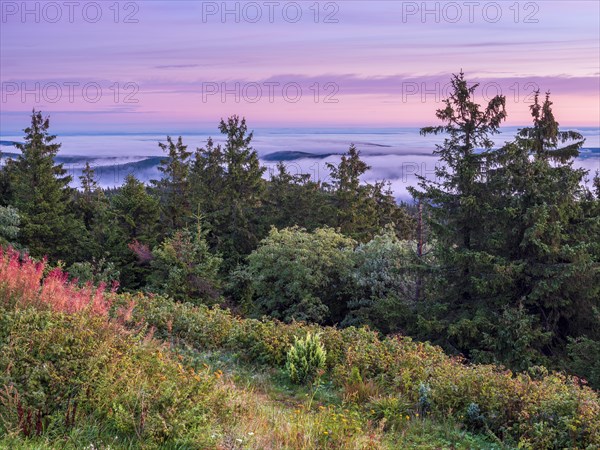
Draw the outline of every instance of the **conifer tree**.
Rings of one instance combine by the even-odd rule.
[[[334,211],[331,199],[331,193],[325,191],[321,182],[312,180],[310,174],[291,174],[284,163],[280,162],[276,167],[276,172],[272,174],[266,188],[266,192],[261,215],[263,224],[263,229],[268,230],[272,225],[279,229],[294,226],[299,226],[311,231],[318,227],[326,225],[334,227]]]
[[[88,160],[79,178],[81,189],[76,195],[75,208],[76,214],[82,219],[87,233],[86,256],[89,257],[101,258],[104,254],[104,249],[108,231],[108,200],[99,185],[95,173]]]
[[[334,202],[336,213],[335,225],[344,234],[360,240],[365,238],[368,231],[374,228],[374,218],[372,211],[368,211],[368,187],[361,185],[360,177],[370,168],[360,157],[360,153],[352,143],[347,153],[342,156],[339,164],[328,163],[326,167],[330,170],[331,186],[334,196]]]
[[[443,125],[422,128],[421,135],[445,134],[444,144],[437,145],[434,154],[438,156],[442,164],[435,167],[435,179],[431,180],[418,176],[420,190],[413,188],[409,189],[413,196],[427,206],[431,213],[430,224],[436,243],[436,282],[439,286],[433,304],[424,304],[429,308],[423,315],[424,327],[438,335],[442,329],[442,341],[448,348],[465,352],[477,346],[484,330],[490,327],[490,316],[481,313],[485,304],[485,296],[493,292],[500,280],[494,275],[493,258],[487,251],[488,236],[482,220],[487,214],[486,198],[489,194],[486,184],[486,171],[490,165],[490,152],[493,147],[492,136],[499,132],[499,127],[506,117],[504,96],[496,96],[483,108],[473,99],[477,84],[470,86],[461,71],[451,79],[452,89],[442,109],[437,110],[436,115]]]
[[[242,256],[250,253],[256,246],[259,240],[258,214],[263,200],[265,181],[262,176],[266,169],[260,166],[258,155],[251,145],[253,133],[248,131],[245,119],[241,119],[236,115],[220,122],[219,129],[226,139],[223,146],[215,146],[210,138],[205,149],[200,149],[196,152],[192,177],[196,186],[195,190],[201,210],[211,230],[212,243],[224,257],[224,268],[231,268],[241,261]]]
[[[361,241],[367,241],[373,237],[388,224],[395,224],[399,236],[408,237],[412,222],[405,210],[398,206],[389,188],[389,184],[384,181],[373,184],[361,183],[361,178],[370,168],[360,157],[360,153],[352,143],[347,153],[342,156],[339,164],[327,164],[332,182],[329,186],[331,190],[335,215],[334,224],[342,233]]]
[[[189,221],[194,211],[191,210],[190,199],[190,185],[188,177],[189,175],[190,159],[192,152],[187,150],[187,146],[183,144],[181,136],[175,143],[169,135],[166,143],[159,143],[160,148],[169,155],[168,157],[162,160],[158,169],[163,175],[160,180],[151,180],[162,208],[162,219],[165,230],[174,230],[184,227]]]
[[[136,248],[143,248],[150,249],[158,244],[158,229],[160,214],[159,202],[148,193],[145,185],[131,174],[126,177],[124,184],[110,199],[110,229],[107,245],[110,261],[115,263],[121,271],[121,282],[123,287],[132,289],[141,287],[145,282],[145,278],[149,272],[147,265],[149,261],[140,261],[138,256],[135,252]]]
[[[7,168],[10,180],[11,204],[18,209],[21,219],[20,242],[36,257],[48,256],[52,259],[62,259],[68,262],[76,260],[81,250],[77,243],[84,232],[83,225],[73,212],[74,190],[68,186],[72,179],[61,164],[55,164],[54,159],[62,145],[55,142],[56,137],[49,132],[49,118],[34,110],[31,117],[31,125],[25,129],[25,143],[15,145],[22,153],[14,160],[10,160]]]
[[[537,92],[531,110],[534,126],[520,130],[515,141],[500,149],[497,156],[498,168],[490,173],[490,182],[502,205],[496,227],[503,233],[502,248],[493,249],[507,260],[506,271],[512,274],[511,283],[504,287],[512,305],[519,303],[531,314],[535,316],[543,329],[552,339],[545,351],[548,355],[564,345],[568,336],[579,336],[597,329],[598,321],[593,309],[600,306],[597,299],[600,295],[600,267],[594,243],[600,240],[600,222],[593,212],[593,197],[584,187],[585,170],[573,168],[573,161],[584,142],[583,135],[574,131],[561,131],[553,113],[549,93],[541,104]]]

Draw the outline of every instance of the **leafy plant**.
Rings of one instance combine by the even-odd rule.
[[[152,272],[149,278],[149,289],[155,292],[168,295],[177,300],[191,302],[197,304],[210,304],[215,303],[219,296],[218,286],[219,288],[218,272],[222,259],[210,252],[206,240],[206,232],[201,229],[200,221],[195,230],[186,229],[177,231],[153,251],[150,265]]]
[[[353,240],[330,228],[320,228],[311,233],[297,227],[280,230],[272,228],[269,235],[249,257],[247,270],[252,283],[258,314],[265,314],[287,322],[294,320],[303,321],[340,323],[346,312],[348,280],[352,264],[352,250],[355,244]]]
[[[319,339],[319,335],[309,333],[303,338],[296,338],[294,343],[290,348],[287,354],[287,358],[285,367],[291,381],[298,384],[309,383],[314,381],[325,368],[326,352]]]

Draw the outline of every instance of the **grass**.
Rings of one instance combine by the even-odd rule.
[[[338,390],[325,380],[318,388],[293,386],[282,371],[249,364],[240,360],[234,353],[215,351],[198,352],[188,347],[172,349],[173,355],[186,366],[195,367],[214,373],[218,380],[217,389],[226,393],[229,405],[221,411],[215,411],[214,428],[215,449],[222,450],[311,449],[317,450],[330,448],[343,450],[376,449],[502,449],[484,436],[466,432],[453,422],[442,423],[413,417],[406,421],[401,429],[384,432],[383,426],[363,417],[361,411],[354,405],[345,404]],[[128,439],[103,429],[102,423],[87,423],[82,427],[75,428],[66,436],[45,436],[26,440],[19,437],[6,437],[0,440],[0,449],[100,449],[127,449],[154,448],[135,439]],[[164,449],[193,448],[168,444],[159,447]]]
[[[528,449],[597,448],[600,410],[597,393],[574,379],[557,373],[515,374],[494,366],[468,365],[444,355],[439,348],[401,338],[381,338],[368,330],[323,328],[305,325],[241,319],[224,310],[183,305],[158,296],[102,294],[90,286],[79,288],[68,283],[58,271],[43,279],[43,264],[20,260],[14,253],[0,253],[0,449],[192,449],[245,450],[508,449],[511,442]],[[327,368],[313,385],[293,385],[283,370],[286,352],[294,338],[316,330],[327,348]]]

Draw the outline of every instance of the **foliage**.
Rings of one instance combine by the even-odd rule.
[[[570,338],[567,348],[568,354],[571,361],[569,367],[576,373],[584,377],[592,386],[596,387],[600,386],[600,341],[595,340],[585,337]]]
[[[109,286],[118,286],[120,273],[114,263],[102,258],[102,259],[75,263],[70,266],[66,270],[71,278],[77,280],[78,284],[82,286],[89,283],[96,285],[102,283]]]
[[[258,237],[257,213],[262,203],[264,183],[262,176],[266,169],[260,166],[257,152],[251,146],[253,133],[248,131],[246,119],[233,116],[225,120],[221,120],[219,129],[226,139],[224,146],[214,145],[212,139],[208,140],[206,147],[196,151],[190,174],[191,183],[194,187],[193,197],[210,226],[212,243],[223,256],[226,269],[234,267],[257,245]]]
[[[87,232],[86,251],[93,258],[103,258],[106,254],[105,248],[107,243],[107,238],[109,230],[109,202],[104,192],[100,187],[96,178],[95,171],[87,161],[80,177],[81,186],[81,190],[76,193],[74,200],[74,206],[75,214],[82,220]]]
[[[372,331],[352,327],[341,329],[293,323],[289,324],[238,318],[225,311],[182,304],[175,306],[168,299],[155,298],[138,298],[133,313],[133,321],[145,318],[158,328],[156,332],[171,339],[180,339],[199,348],[222,348],[236,353],[248,361],[279,367],[284,364],[291,344],[297,339],[305,339],[307,334],[318,334],[326,353],[326,374],[339,389],[357,382],[358,377],[362,383],[373,382],[375,386],[370,390],[377,400],[378,392],[401,397],[403,410],[412,418],[427,412],[429,417],[440,421],[451,420],[470,427],[466,414],[470,404],[477,404],[488,430],[506,444],[528,448],[583,448],[600,444],[600,401],[597,393],[576,378],[557,373],[548,373],[545,369],[533,370],[529,373],[514,373],[498,366],[465,364],[461,359],[447,357],[440,348],[399,336],[382,339]],[[371,410],[367,403],[364,409]]]
[[[7,245],[9,244],[13,245],[19,234],[19,227],[21,222],[19,214],[17,209],[10,206],[0,206],[0,245]]]
[[[548,94],[542,103],[537,92],[531,107],[533,126],[519,130],[514,140],[494,150],[491,139],[506,116],[504,97],[495,97],[484,108],[475,102],[473,96],[476,85],[469,86],[461,72],[453,78],[450,96],[437,114],[443,125],[423,129],[422,134],[447,133],[447,137],[437,151],[442,165],[436,169],[436,180],[420,179],[420,190],[412,189],[414,196],[425,203],[431,214],[430,226],[435,242],[435,263],[421,272],[427,282],[438,285],[419,306],[420,337],[439,342],[452,352],[464,354],[476,361],[502,363],[518,371],[543,362],[564,368],[561,360],[568,338],[583,335],[596,339],[599,322],[594,312],[600,297],[600,253],[595,243],[600,235],[596,198],[582,186],[586,170],[572,168],[573,160],[584,141],[580,133],[559,130]]]
[[[418,300],[419,269],[421,263],[416,252],[416,244],[411,241],[402,241],[398,239],[393,229],[388,228],[368,242],[357,246],[353,254],[354,266],[352,277],[357,288],[349,303],[350,313],[344,320],[344,325],[368,325],[385,333],[396,332],[401,329],[402,325],[406,325],[415,304]]]
[[[245,120],[234,116],[220,122],[223,144],[211,141],[192,155],[181,139],[160,145],[167,154],[161,165],[161,178],[148,187],[131,175],[119,189],[101,189],[89,164],[84,168],[79,192],[69,187],[70,178],[55,160],[59,148],[45,118],[35,110],[19,157],[0,168],[0,244],[30,251],[39,261],[10,248],[0,251],[0,359],[2,432],[17,443],[0,438],[0,446],[114,446],[118,436],[123,448],[410,448],[411,444],[463,448],[597,448],[600,444],[598,393],[585,385],[598,386],[600,327],[600,177],[597,173],[591,188],[583,184],[588,172],[572,166],[584,139],[577,132],[560,130],[549,95],[531,104],[532,126],[519,130],[513,140],[497,148],[491,143],[506,115],[503,96],[481,106],[474,101],[474,89],[461,73],[453,78],[451,96],[437,113],[442,125],[423,129],[422,134],[445,133],[435,180],[421,178],[416,205],[397,205],[386,182],[364,183],[366,165],[355,146],[329,167],[332,176],[327,184],[281,164],[267,181]],[[318,335],[324,350],[322,376],[312,392],[282,376],[290,347]],[[214,371],[206,353],[223,355],[230,363]],[[403,337],[401,333],[442,344],[455,357],[447,357],[440,348]],[[232,365],[254,372],[252,376],[229,372]],[[202,230],[190,228],[193,217],[203,217]],[[125,294],[115,294],[117,276]],[[415,238],[413,213],[420,219]],[[240,312],[260,319],[238,317]]]
[[[0,431],[8,434],[28,436],[67,432],[82,422],[101,422],[116,434],[135,436],[141,441],[199,446],[206,445],[211,441],[205,430],[213,376],[209,374],[185,370],[164,353],[160,345],[145,337],[143,330],[130,332],[121,327],[128,315],[118,315],[119,322],[107,321],[111,295],[90,287],[80,288],[66,280],[66,275],[54,269],[44,276],[45,262],[37,263],[9,249],[0,254],[0,375],[1,395]]]
[[[326,352],[321,343],[318,334],[307,333],[305,337],[300,339],[296,338],[294,344],[290,348],[287,354],[285,367],[291,382],[299,384],[312,383],[320,374],[325,369]]]
[[[122,284],[128,288],[139,288],[145,284],[145,278],[149,272],[147,265],[142,260],[141,264],[127,245],[135,242],[139,242],[149,247],[154,247],[157,243],[158,226],[160,214],[159,203],[155,198],[149,195],[145,186],[132,175],[127,175],[124,184],[119,191],[110,198],[110,232],[108,236],[106,245],[109,255],[109,260],[115,263],[120,268]]]
[[[302,439],[290,441],[289,432],[310,436],[310,449],[332,444],[335,448],[379,448],[384,445],[383,435],[371,431],[377,438],[366,447],[358,440],[369,428],[367,417],[384,429],[388,417],[395,417],[387,431],[411,429],[410,423],[420,421],[426,412],[429,420],[485,430],[507,445],[528,448],[593,448],[600,445],[600,400],[597,393],[575,378],[538,369],[516,374],[494,365],[472,365],[446,355],[437,347],[398,336],[382,338],[367,329],[322,327],[297,323],[287,324],[267,320],[241,319],[222,309],[176,302],[159,296],[130,295],[109,296],[111,320],[106,321],[106,309],[90,315],[87,309],[66,307],[63,298],[73,299],[86,292],[70,284],[57,285],[49,272],[49,288],[39,289],[46,284],[43,265],[9,252],[0,267],[1,331],[0,363],[3,382],[16,387],[17,393],[4,385],[2,428],[23,435],[23,424],[36,435],[39,416],[42,432],[63,435],[73,428],[88,422],[100,423],[115,435],[156,446],[215,446],[214,439],[226,439],[212,419],[212,410],[225,429],[238,429],[247,419],[266,433],[269,428],[258,406],[266,401],[223,379],[223,374],[200,364],[188,369],[169,356],[169,351],[146,334],[147,327],[155,327],[155,335],[176,348],[186,344],[194,348],[230,351],[249,362],[280,368],[285,362],[292,343],[312,341],[317,333],[326,353],[323,378],[330,380],[331,389],[342,389],[350,383],[373,383],[370,396],[350,396],[344,410],[325,408],[313,413],[280,413],[277,425],[286,423],[283,434],[273,433],[271,438],[295,448],[307,448]],[[95,293],[87,290],[87,299],[77,304],[89,305]],[[72,415],[72,404],[67,398],[77,399],[77,411]],[[270,446],[262,439],[253,449]],[[19,420],[19,400],[23,411]]]
[[[247,269],[255,296],[255,304],[259,314],[266,314],[285,321],[297,320],[336,323],[344,319],[346,298],[345,285],[352,263],[352,249],[355,242],[330,228],[318,229],[311,233],[296,227],[281,230],[271,229],[269,236],[262,241],[257,249],[249,256]]]
[[[148,290],[168,295],[177,300],[208,304],[214,303],[219,297],[218,289],[219,285],[218,272],[222,259],[218,256],[214,255],[210,252],[205,238],[206,234],[198,223],[196,230],[192,231],[188,229],[177,231],[153,250],[150,264],[151,272],[149,277]]]
[[[160,199],[162,210],[162,219],[166,229],[175,229],[182,228],[188,224],[189,216],[191,208],[190,201],[190,197],[191,189],[189,179],[189,169],[190,159],[192,152],[187,150],[187,146],[184,145],[181,136],[175,143],[169,135],[166,143],[159,143],[159,147],[168,154],[167,158],[162,160],[158,169],[164,176],[159,180],[152,180],[152,184]]]
[[[370,167],[360,159],[360,154],[354,145],[351,145],[347,153],[342,155],[340,163],[336,165],[328,162],[327,166],[330,171],[331,187],[333,191],[334,211],[334,224],[342,233],[360,241],[365,241],[373,237],[374,232],[388,225],[395,227],[398,234],[404,237],[410,234],[411,220],[403,210],[397,207],[396,203],[388,186],[385,182],[379,182],[373,185],[369,184],[362,184],[360,178]]]
[[[22,255],[14,249],[0,247],[0,304],[7,309],[35,306],[43,310],[48,309],[55,311],[69,313],[84,311],[89,314],[107,316],[112,300],[112,296],[105,293],[105,285],[101,284],[96,287],[88,283],[82,287],[69,280],[69,276],[59,268],[48,268],[46,261],[36,262],[27,255]]]
[[[280,229],[296,226],[312,231],[322,226],[334,226],[334,214],[335,210],[330,193],[321,181],[313,179],[312,174],[299,173],[300,167],[293,165],[286,166],[283,162],[279,162],[276,167],[270,175],[270,179],[266,187],[265,197],[261,211],[261,227],[267,231],[272,227]]]
[[[72,206],[73,200],[72,190],[69,186],[71,178],[61,164],[54,164],[54,158],[62,145],[54,142],[57,137],[49,133],[49,117],[44,118],[41,112],[33,111],[30,126],[25,129],[25,143],[16,146],[22,152],[17,158],[8,160],[6,167],[10,184],[10,193],[9,204],[18,209],[21,222],[19,244],[27,248],[34,256],[42,257],[50,254],[53,258],[74,261],[80,248],[76,244],[82,240],[75,238],[85,235],[83,224],[74,215]]]

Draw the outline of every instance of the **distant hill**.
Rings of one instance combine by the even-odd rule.
[[[90,157],[81,155],[56,155],[55,162],[59,164],[64,164],[64,168],[68,171],[73,178],[73,187],[79,186],[79,178],[86,163],[89,162],[94,169],[100,185],[103,187],[112,187],[121,185],[124,179],[128,174],[132,174],[142,181],[147,182],[152,179],[157,179],[159,175],[158,167],[161,161],[165,158],[161,156],[141,156],[123,157],[111,156],[107,157],[95,156]],[[2,159],[16,159],[20,154],[13,152],[2,152]]]
[[[313,153],[298,151],[279,151],[264,155],[261,159],[265,161],[273,162],[286,161],[291,161],[301,159],[323,159],[332,156],[339,155],[339,153]]]
[[[16,146],[17,144],[21,144],[19,142],[13,141],[0,140],[0,146]]]

